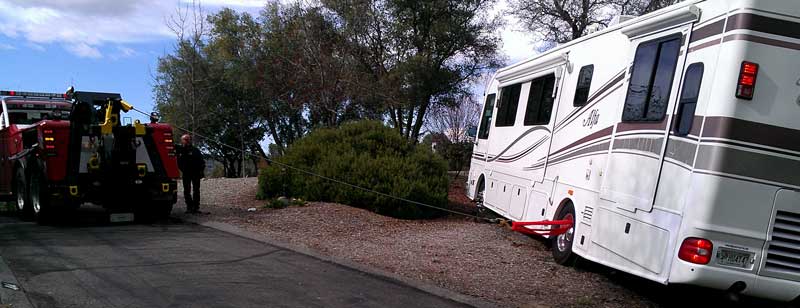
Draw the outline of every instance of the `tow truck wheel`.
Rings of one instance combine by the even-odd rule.
[[[573,265],[577,257],[572,250],[574,239],[574,222],[575,212],[573,204],[566,204],[561,208],[556,216],[556,220],[569,220],[573,221],[573,226],[565,233],[551,237],[552,245],[552,251],[555,262],[561,265]]]
[[[31,218],[33,216],[31,204],[28,191],[28,187],[23,168],[17,168],[16,173],[14,184],[14,190],[16,202],[16,209],[19,213],[20,217],[26,220]]]
[[[40,172],[32,172],[29,191],[30,193],[30,202],[33,213],[37,221],[44,222],[48,217],[50,210],[48,205],[46,196],[47,196],[44,184],[44,179]]]
[[[163,203],[156,204],[155,208],[153,209],[155,218],[160,220],[169,218],[173,209],[173,205],[174,204],[165,202]]]

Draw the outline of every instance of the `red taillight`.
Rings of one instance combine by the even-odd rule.
[[[711,258],[713,248],[713,244],[709,240],[700,238],[689,237],[683,241],[680,247],[678,257],[682,260],[697,264],[708,264]]]
[[[737,87],[736,93],[736,97],[741,99],[752,100],[754,93],[755,84],[759,66],[755,63],[744,61],[741,66]]]

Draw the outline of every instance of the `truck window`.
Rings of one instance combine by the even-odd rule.
[[[555,80],[555,74],[551,74],[546,76],[535,79],[532,81],[527,104],[524,125],[544,125],[549,124],[554,100],[553,96]]]
[[[622,118],[623,121],[661,121],[665,116],[678,57],[680,46],[680,36],[671,36],[669,37],[647,42],[640,44],[636,51]]]
[[[498,115],[495,126],[499,127],[502,126],[513,126],[515,121],[518,104],[521,88],[521,83],[504,87],[501,89],[498,111]]]
[[[488,139],[490,126],[491,121],[494,109],[494,105],[496,94],[489,94],[486,99],[480,125],[478,136],[479,139]]]
[[[593,75],[593,65],[587,65],[582,67],[579,73],[573,102],[573,106],[578,107],[584,106],[588,100],[589,92],[592,79]]]
[[[43,110],[35,109],[15,110],[11,109],[13,110],[9,110],[9,122],[12,124],[33,124],[41,120],[55,118],[51,114],[53,111],[53,109],[47,109]],[[60,110],[62,118],[67,117],[70,111]]]
[[[676,122],[674,129],[675,134],[679,136],[685,136],[691,131],[700,88],[704,70],[704,64],[699,62],[689,65],[685,74],[678,107]]]

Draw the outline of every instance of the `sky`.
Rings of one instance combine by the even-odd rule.
[[[63,93],[71,84],[79,91],[116,92],[139,109],[149,111],[153,109],[152,84],[158,58],[171,52],[176,37],[166,25],[166,21],[180,8],[191,4],[191,0],[0,0],[0,58],[3,68],[0,72],[0,90],[10,90]],[[516,20],[507,18],[506,26],[501,33],[503,44],[502,50],[511,63],[532,56],[534,52],[531,36],[521,31]],[[206,12],[212,13],[226,7],[255,14],[263,7],[266,1],[248,0],[202,0],[201,4]],[[500,0],[496,5],[494,14],[501,12],[507,5],[504,0]],[[145,119],[138,116],[130,115],[134,118]]]

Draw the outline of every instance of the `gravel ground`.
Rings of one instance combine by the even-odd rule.
[[[374,214],[364,210],[338,204],[311,202],[306,206],[281,209],[267,209],[262,207],[265,202],[254,199],[257,182],[256,178],[240,179],[209,179],[202,182],[202,211],[210,212],[199,219],[230,223],[277,240],[308,248],[332,256],[357,262],[494,302],[503,306],[524,307],[643,307],[681,305],[689,297],[696,303],[696,296],[683,290],[676,298],[674,289],[610,270],[601,266],[582,262],[575,267],[566,267],[555,264],[543,240],[526,236],[495,225],[475,222],[464,218],[452,217],[423,221],[399,220]],[[256,212],[247,212],[250,207],[258,208]]]

